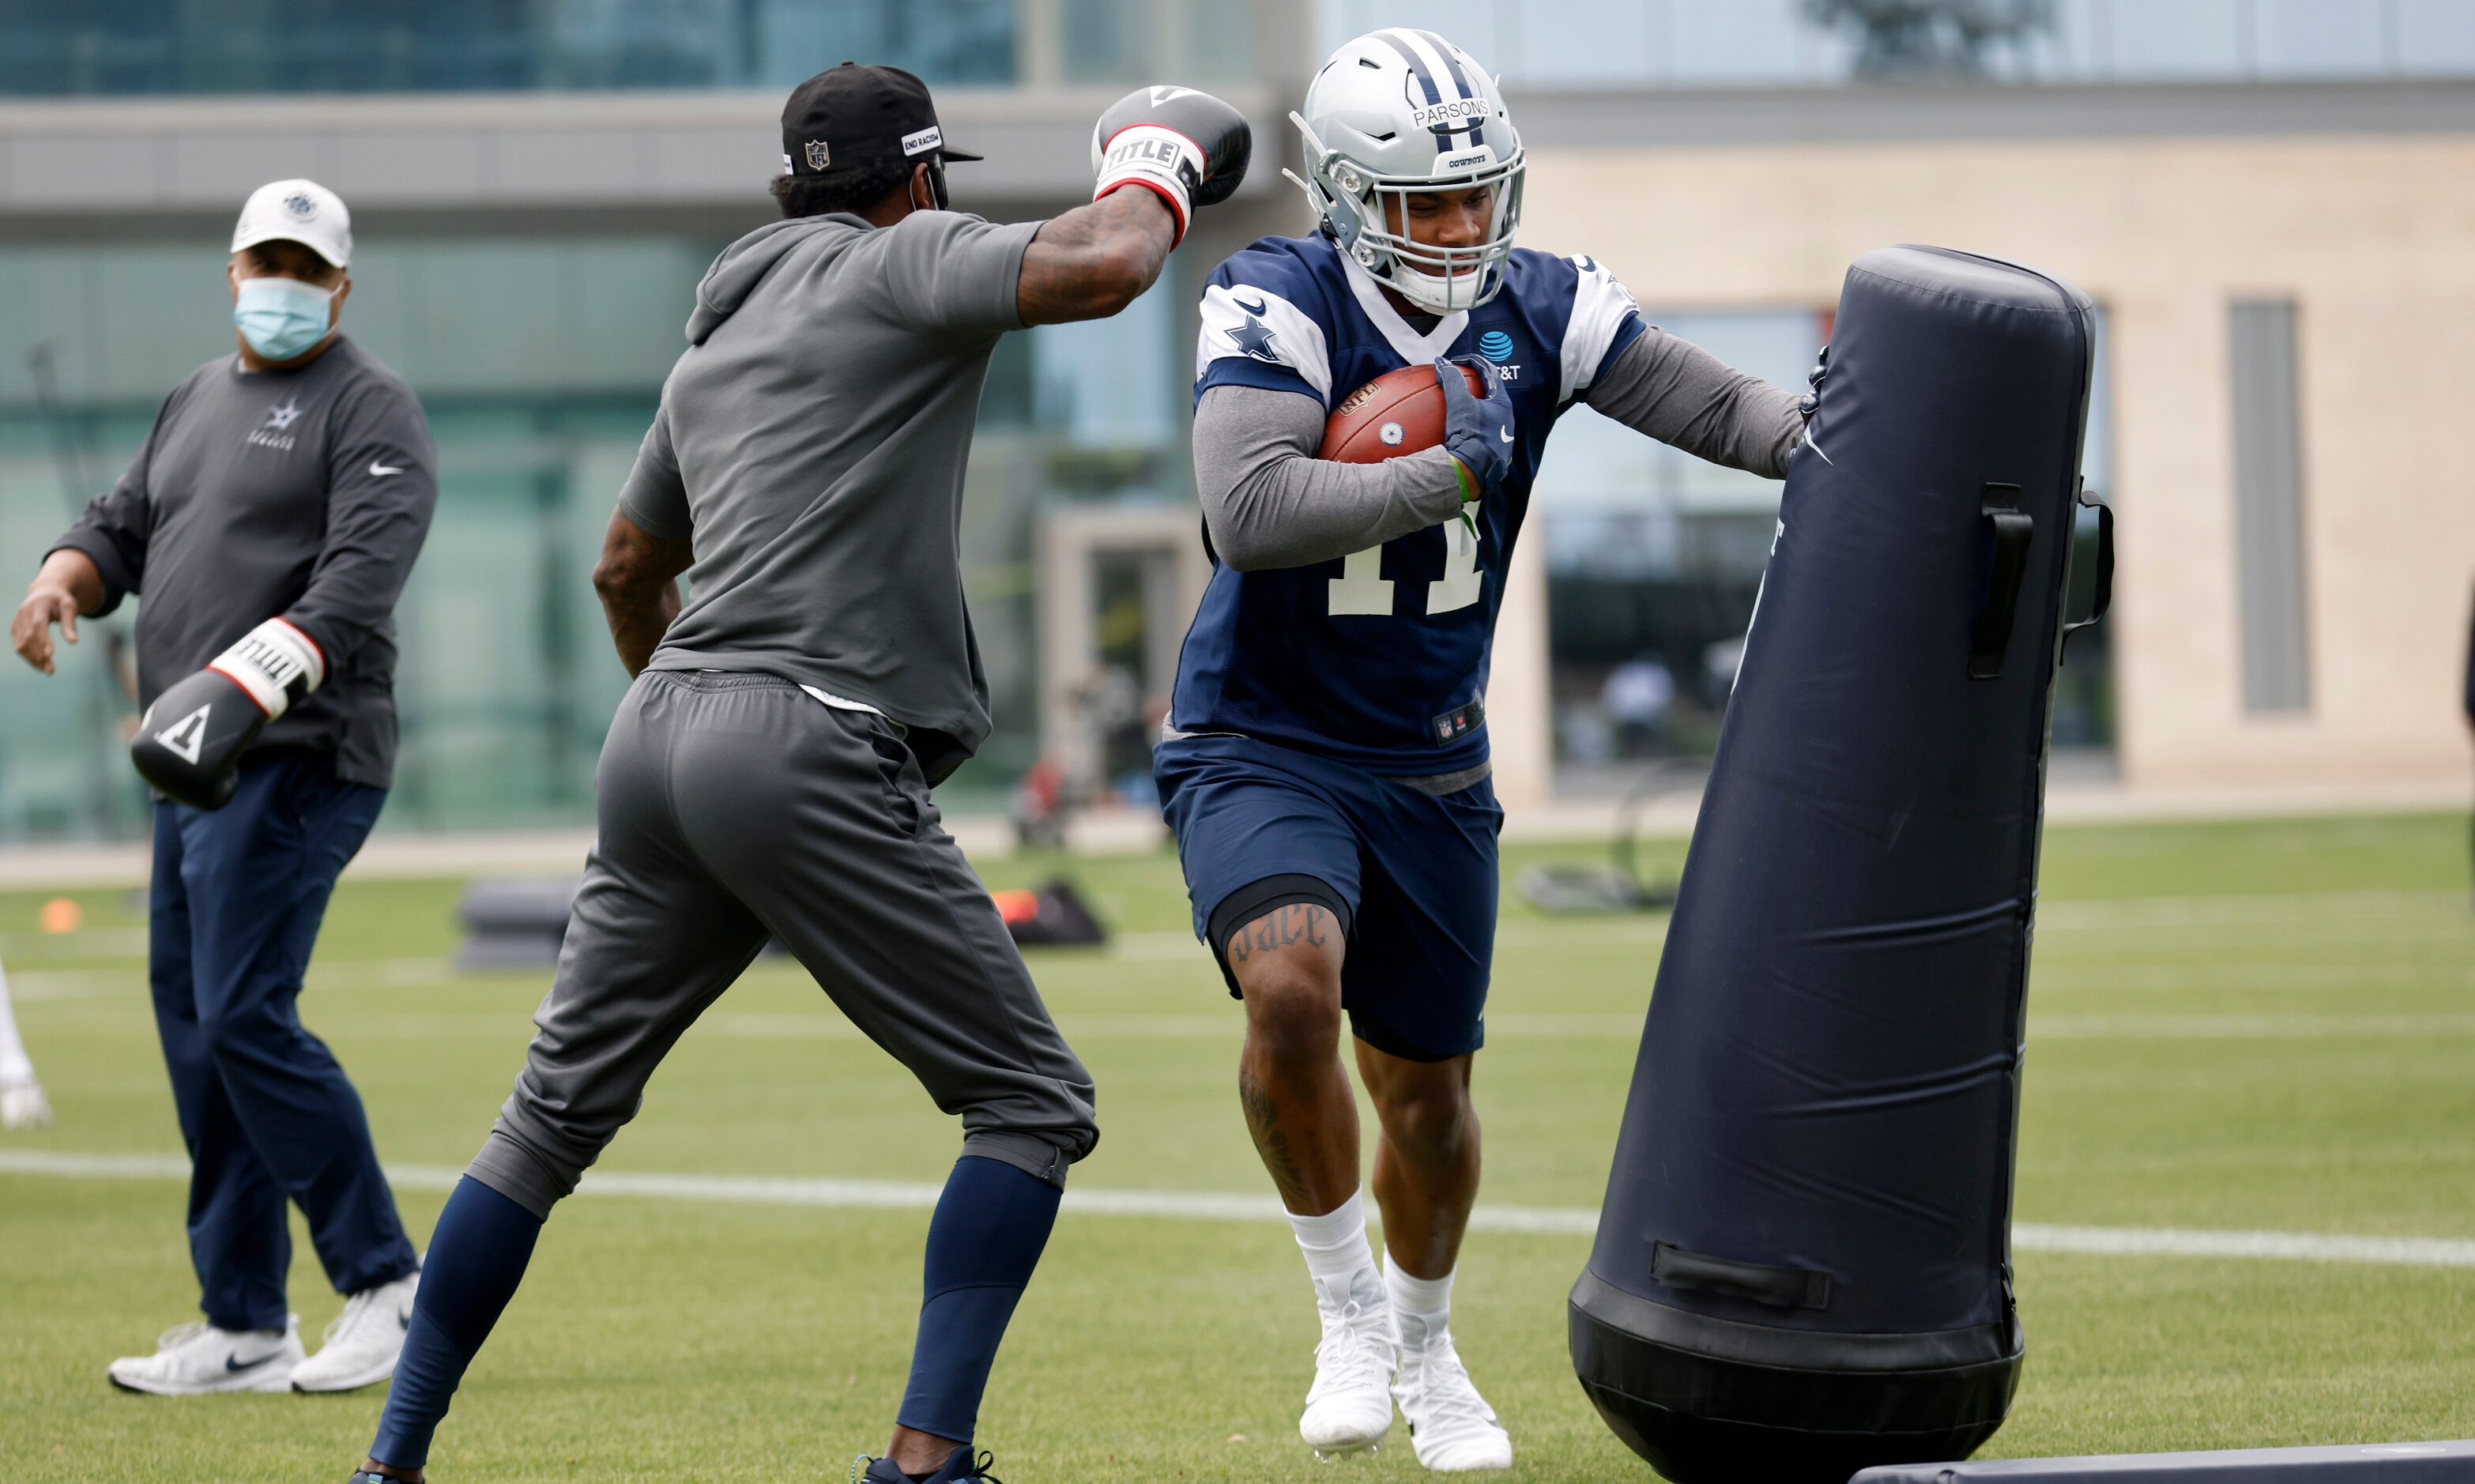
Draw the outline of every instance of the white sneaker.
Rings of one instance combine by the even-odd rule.
[[[1315,1350],[1316,1375],[1298,1425],[1301,1437],[1320,1457],[1371,1449],[1380,1446],[1392,1422],[1392,1399],[1387,1388],[1396,1365],[1397,1342],[1389,1301],[1377,1269],[1369,1265],[1347,1281],[1328,1279],[1316,1282],[1322,1337]]]
[[[1464,1370],[1448,1328],[1440,1327],[1420,1335],[1404,1335],[1399,1375],[1390,1389],[1408,1424],[1416,1460],[1430,1471],[1452,1472],[1510,1468],[1513,1459],[1509,1437]],[[1406,1330],[1423,1328],[1410,1320],[1401,1326]]]
[[[392,1377],[410,1322],[420,1274],[416,1273],[349,1297],[341,1315],[326,1326],[322,1349],[291,1372],[291,1388],[304,1393],[345,1392],[368,1386]]]
[[[292,1316],[283,1331],[230,1331],[193,1321],[163,1332],[154,1355],[116,1358],[107,1370],[111,1383],[125,1390],[165,1396],[185,1396],[233,1392],[276,1392],[285,1390],[304,1354],[297,1328],[297,1316]]]
[[[54,1117],[39,1083],[29,1077],[24,1081],[0,1083],[0,1130],[26,1130],[48,1125]]]

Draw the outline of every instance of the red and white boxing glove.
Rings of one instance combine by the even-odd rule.
[[[240,756],[266,726],[326,679],[326,656],[309,635],[279,617],[262,622],[195,673],[166,689],[144,715],[130,747],[134,764],[149,784],[177,802],[210,811],[228,803],[236,789]]]
[[[1194,207],[1223,201],[1242,182],[1251,154],[1251,129],[1241,113],[1220,99],[1193,89],[1164,85],[1137,89],[1105,110],[1094,130],[1092,147],[1095,201],[1125,185],[1139,185],[1156,191],[1170,207],[1174,226],[1173,247],[1184,237]]]

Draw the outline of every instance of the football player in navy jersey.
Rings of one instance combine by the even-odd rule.
[[[1714,462],[1777,478],[1804,435],[1800,401],[1644,324],[1628,290],[1594,260],[1517,249],[1523,148],[1492,79],[1465,53],[1428,31],[1389,28],[1349,41],[1315,75],[1298,123],[1315,235],[1259,240],[1215,270],[1203,300],[1195,391],[1194,463],[1215,570],[1185,645],[1156,772],[1188,883],[1196,927],[1248,1017],[1238,1087],[1248,1128],[1294,1223],[1323,1326],[1300,1435],[1322,1454],[1373,1448],[1386,1436],[1396,1399],[1422,1465],[1438,1471],[1508,1467],[1511,1442],[1455,1353],[1447,1300],[1480,1170],[1479,1124],[1469,1097],[1497,918],[1499,809],[1490,783],[1484,712],[1489,639],[1548,431],[1575,402]],[[1368,466],[1316,459],[1329,410],[1385,371],[1434,364],[1448,411],[1444,445]],[[1357,1109],[1338,1052],[1344,1015],[1380,1125],[1373,1178],[1388,1258],[1379,1273],[1365,1236]],[[1458,365],[1483,372],[1474,395]]]

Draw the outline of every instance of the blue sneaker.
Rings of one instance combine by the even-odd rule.
[[[851,1484],[1004,1484],[990,1470],[994,1459],[991,1452],[976,1453],[968,1444],[956,1448],[937,1470],[925,1475],[909,1475],[891,1460],[859,1455],[852,1460]]]

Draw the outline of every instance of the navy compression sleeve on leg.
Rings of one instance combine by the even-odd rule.
[[[963,1443],[972,1441],[978,1407],[1002,1336],[1049,1236],[1062,1195],[1058,1187],[1002,1161],[979,1156],[959,1158],[943,1189],[929,1229],[924,1268],[924,1295],[910,1378],[897,1422],[904,1427]]]
[[[430,1439],[466,1370],[520,1283],[543,1222],[519,1204],[469,1177],[459,1180],[439,1217],[424,1264],[404,1349],[369,1456],[378,1462],[405,1470],[424,1468]]]

